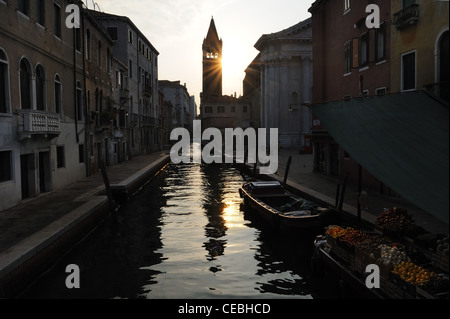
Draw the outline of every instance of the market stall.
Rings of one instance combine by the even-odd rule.
[[[405,209],[393,208],[386,210],[379,215],[372,231],[362,230],[349,226],[343,226],[333,225],[326,228],[325,235],[316,239],[316,252],[322,260],[332,259],[339,267],[360,280],[360,286],[364,287],[367,276],[366,269],[368,265],[378,265],[380,277],[380,285],[376,291],[382,298],[401,299],[449,299],[448,254],[448,234],[437,235],[431,234],[416,225]]]

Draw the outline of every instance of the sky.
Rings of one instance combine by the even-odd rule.
[[[85,4],[91,9],[100,10],[104,12],[129,17],[159,52],[158,63],[158,80],[179,81],[186,86],[189,94],[194,96],[198,107],[200,103],[200,94],[202,90],[202,44],[208,29],[213,16],[219,36],[223,41],[223,95],[230,95],[235,94],[242,95],[242,84],[245,74],[245,70],[257,55],[259,51],[253,46],[262,35],[278,32],[294,25],[310,17],[308,10],[314,1],[309,0],[159,0],[84,0]]]

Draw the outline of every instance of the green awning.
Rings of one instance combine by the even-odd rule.
[[[449,108],[422,91],[373,97],[367,97],[326,103],[312,106],[312,110],[337,143],[351,155],[357,162],[374,176],[410,202],[443,221],[449,223]]]

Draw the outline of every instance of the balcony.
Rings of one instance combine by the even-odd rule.
[[[153,92],[153,90],[152,86],[149,85],[145,83],[143,83],[142,86],[142,90],[143,94],[150,96],[152,96]]]
[[[419,15],[420,13],[418,4],[413,4],[395,13],[393,17],[393,24],[396,28],[399,31],[408,27],[409,26],[417,23],[419,19]]]
[[[60,115],[58,114],[41,111],[31,110],[17,110],[18,118],[18,132],[19,140],[22,140],[26,138],[30,138],[34,135],[43,135],[48,138],[52,139],[56,137],[61,133],[60,122]]]

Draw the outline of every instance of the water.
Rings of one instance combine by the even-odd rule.
[[[272,299],[281,298],[311,299],[311,287],[309,274],[312,243],[298,240],[269,231],[252,215],[244,211],[238,189],[249,178],[232,166],[187,164],[183,165],[169,165],[118,211],[115,217],[107,219],[87,238],[68,253],[44,276],[22,295],[23,298],[98,298],[102,299],[119,298],[171,299],[268,298]],[[65,283],[66,277],[65,266],[76,263],[80,269],[80,289],[67,289]]]

